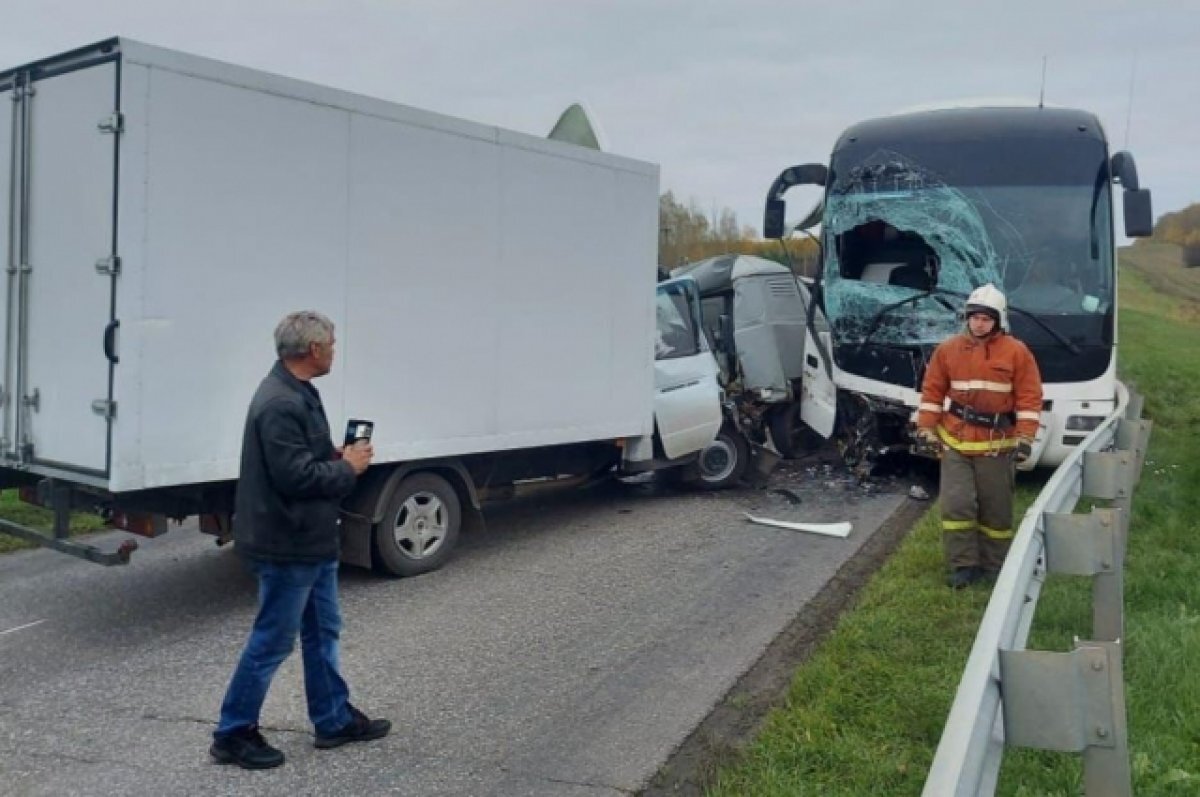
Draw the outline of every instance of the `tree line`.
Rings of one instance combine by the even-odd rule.
[[[1200,203],[1194,203],[1179,211],[1165,214],[1154,225],[1153,240],[1175,244],[1182,248],[1185,265],[1192,267],[1200,266]]]
[[[707,212],[692,199],[686,204],[677,199],[671,190],[660,196],[659,217],[659,269],[667,274],[674,268],[714,256],[732,253],[756,255],[787,264],[789,256],[799,274],[811,275],[815,273],[817,247],[812,241],[805,239],[789,241],[787,257],[778,241],[762,240],[753,226],[739,224],[736,214],[727,207],[713,208]]]

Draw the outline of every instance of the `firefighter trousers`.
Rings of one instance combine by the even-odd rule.
[[[949,568],[978,567],[994,573],[1001,568],[1013,537],[1013,503],[1015,467],[1012,451],[1004,451],[994,455],[966,456],[948,447],[942,452],[940,478],[940,499],[944,552]]]

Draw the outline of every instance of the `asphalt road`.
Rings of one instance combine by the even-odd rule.
[[[219,703],[254,613],[254,583],[233,553],[186,526],[143,544],[128,567],[104,568],[45,550],[0,557],[0,793],[22,795],[280,794],[533,795],[604,797],[637,792],[815,594],[906,499],[904,482],[869,491],[830,471],[794,468],[774,475],[771,486],[792,489],[792,495],[745,489],[717,495],[661,492],[650,485],[612,485],[505,505],[489,511],[488,530],[465,536],[457,555],[441,572],[394,581],[352,568],[342,568],[343,666],[357,706],[394,721],[393,734],[379,742],[317,752],[306,717],[299,655],[290,658],[277,675],[261,719],[266,734],[289,758],[279,770],[251,772],[211,764],[206,751]],[[747,510],[779,519],[854,523],[845,540],[752,525],[741,517]],[[124,535],[106,535],[99,544],[113,548]]]

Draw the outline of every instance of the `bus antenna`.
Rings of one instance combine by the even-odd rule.
[[[1047,56],[1043,55],[1043,63],[1041,79],[1041,83],[1038,108],[1041,109],[1044,107],[1044,100],[1046,76],[1047,60]]]
[[[1128,149],[1129,145],[1135,81],[1135,76],[1137,60],[1137,51],[1135,50],[1133,54],[1130,71],[1129,90],[1127,105],[1127,115],[1124,147]]]

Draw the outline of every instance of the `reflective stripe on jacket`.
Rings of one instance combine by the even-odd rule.
[[[1021,436],[1032,440],[1037,433],[1042,405],[1042,384],[1037,364],[1031,352],[1022,342],[1001,331],[981,341],[966,333],[954,336],[937,346],[926,370],[918,416],[918,426],[936,430],[946,444],[967,456],[993,453],[1012,449]],[[1015,413],[1016,424],[1004,431],[968,423],[946,411],[950,399],[982,413]]]

